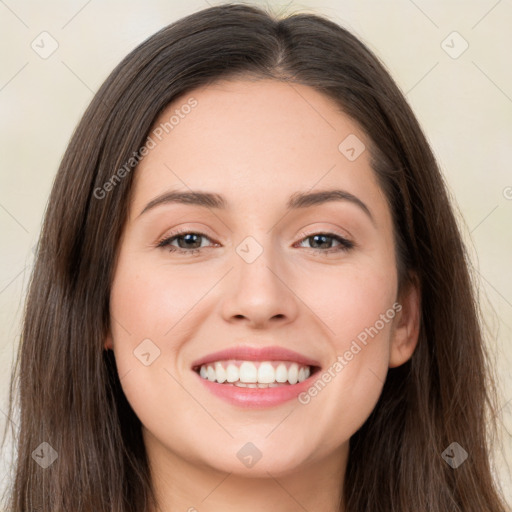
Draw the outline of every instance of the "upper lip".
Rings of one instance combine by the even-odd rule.
[[[200,367],[202,365],[218,361],[232,359],[256,361],[266,361],[279,360],[296,362],[306,366],[320,367],[320,363],[317,361],[291,350],[278,346],[255,347],[247,345],[233,347],[212,353],[198,359],[192,363],[192,368]]]

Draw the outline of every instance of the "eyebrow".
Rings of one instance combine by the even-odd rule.
[[[347,201],[359,207],[370,219],[375,224],[375,219],[366,204],[356,196],[344,190],[336,189],[322,190],[314,192],[296,192],[291,195],[286,206],[288,210],[292,210],[306,208],[323,204],[328,202],[341,201]],[[168,191],[150,201],[141,212],[139,216],[148,211],[160,205],[176,203],[199,206],[209,208],[226,210],[228,207],[228,203],[224,196],[216,193],[193,191]]]

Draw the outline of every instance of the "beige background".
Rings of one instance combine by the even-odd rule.
[[[269,2],[276,12],[312,11],[322,13],[354,32],[380,56],[408,99],[435,151],[457,206],[479,284],[482,306],[489,329],[488,338],[499,378],[503,433],[500,447],[496,448],[497,477],[512,503],[512,478],[504,461],[512,461],[512,273],[510,269],[512,247],[512,71],[510,56],[512,48],[512,4],[510,0],[448,1],[405,0],[387,1],[335,0],[299,2]],[[7,386],[15,347],[18,341],[24,296],[33,261],[32,247],[36,244],[47,198],[59,163],[74,128],[89,101],[107,75],[128,52],[160,28],[181,17],[218,2],[199,0],[190,1],[152,0],[147,1],[51,0],[45,2],[0,0],[0,24],[2,64],[0,71],[0,226],[1,232],[0,259],[0,428],[6,420]],[[0,491],[7,483],[12,453],[3,448],[0,466]],[[33,41],[39,52],[51,50],[52,38],[59,45],[55,52],[43,59],[31,46]],[[268,2],[252,2],[264,6]]]

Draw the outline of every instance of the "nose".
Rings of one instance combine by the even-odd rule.
[[[284,325],[294,321],[298,313],[300,300],[293,290],[293,278],[282,260],[278,260],[269,248],[265,247],[255,261],[249,262],[235,253],[233,259],[235,267],[226,281],[226,287],[222,307],[222,314],[225,320],[230,323],[245,323],[248,328],[261,329],[270,327],[275,324]]]

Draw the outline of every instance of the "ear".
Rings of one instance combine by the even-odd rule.
[[[394,320],[390,349],[389,368],[397,367],[403,364],[410,359],[417,345],[419,336],[421,313],[421,291],[419,281],[416,274],[413,274],[400,295],[398,301],[401,306]]]
[[[105,339],[104,345],[104,349],[107,350],[113,350],[113,345],[112,336],[110,330],[109,331]]]

